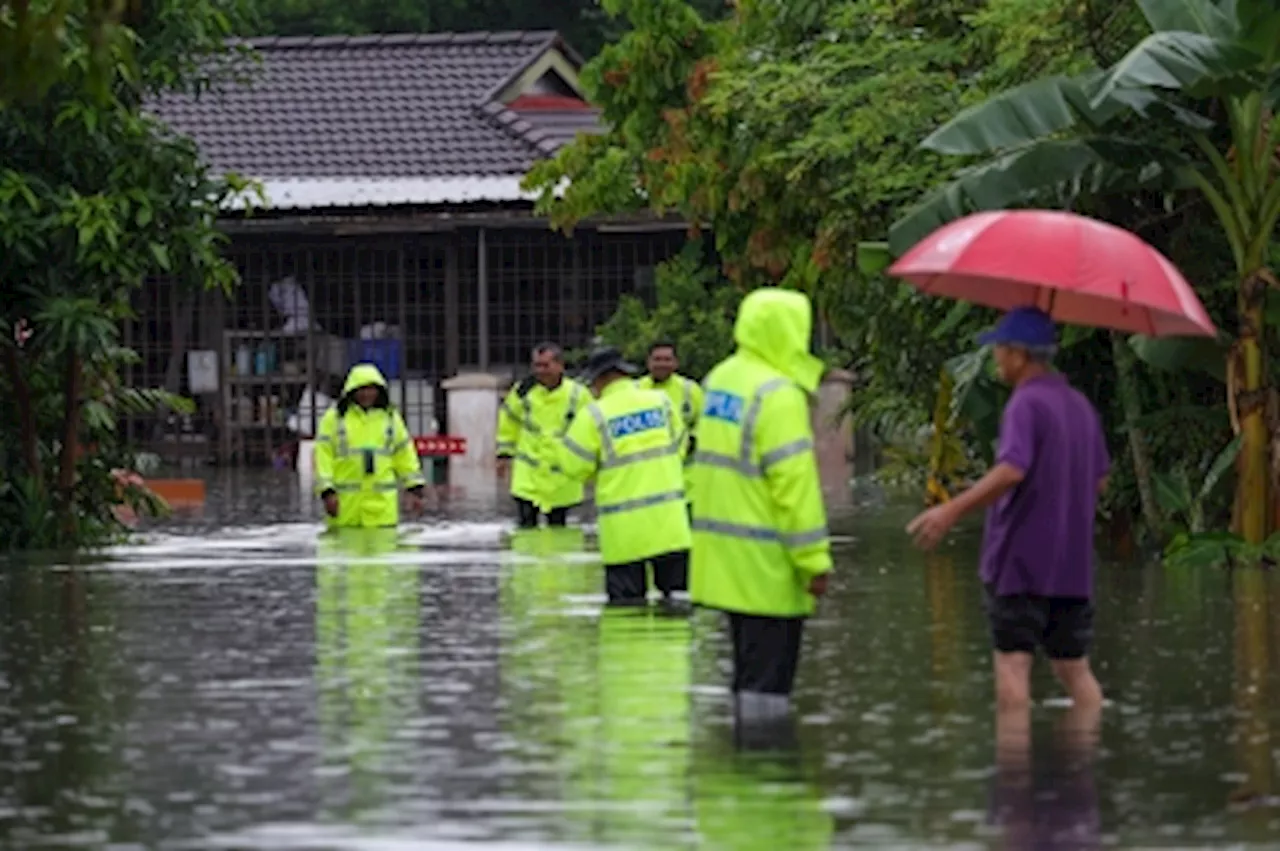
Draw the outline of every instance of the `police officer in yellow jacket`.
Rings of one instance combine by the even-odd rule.
[[[647,597],[647,565],[652,564],[655,585],[669,603],[674,593],[687,590],[688,552],[691,543],[683,482],[684,434],[670,400],[662,393],[637,388],[631,380],[639,370],[625,362],[617,348],[603,348],[591,353],[581,377],[597,397],[575,421],[563,441],[559,465],[565,475],[580,482],[594,476],[601,556],[606,568],[606,591],[611,605],[644,605]]]
[[[697,382],[678,373],[679,361],[675,343],[661,339],[650,346],[646,366],[649,373],[637,380],[637,385],[643,389],[658,390],[666,394],[677,411],[687,436],[685,451],[686,462],[691,460],[694,449],[694,430],[704,402],[703,388]],[[686,499],[691,491],[691,482],[686,468]]]
[[[399,521],[398,493],[401,487],[409,491],[415,510],[421,510],[425,481],[414,442],[401,415],[390,403],[387,382],[376,366],[362,362],[351,369],[344,385],[341,399],[324,414],[318,426],[314,454],[315,488],[324,503],[330,527],[395,527]]]
[[[825,593],[832,563],[825,508],[820,489],[808,400],[820,383],[824,365],[809,353],[812,318],[810,300],[799,292],[769,287],[752,292],[742,301],[735,325],[736,352],[716,366],[703,382],[707,398],[697,428],[693,478],[693,546],[691,568],[691,596],[694,604],[727,612],[734,650],[733,690],[741,713],[746,702],[785,706],[793,687],[805,619],[815,611],[815,598]]]
[[[510,477],[510,491],[518,506],[520,528],[536,528],[540,514],[546,514],[550,526],[565,526],[569,509],[583,501],[583,485],[563,476],[555,469],[560,440],[569,428],[577,413],[590,402],[589,392],[579,383],[564,377],[563,352],[559,346],[546,341],[532,351],[533,374],[512,388],[500,406],[497,436],[498,473],[504,478]]]

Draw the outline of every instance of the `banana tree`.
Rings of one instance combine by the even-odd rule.
[[[942,153],[989,158],[968,168],[905,215],[890,231],[889,250],[898,255],[940,224],[976,210],[1035,204],[1047,206],[1090,195],[1124,193],[1145,188],[1198,191],[1213,209],[1235,263],[1238,336],[1229,359],[1231,405],[1242,435],[1237,492],[1239,534],[1254,545],[1266,540],[1272,525],[1269,429],[1264,410],[1268,395],[1264,346],[1264,302],[1267,291],[1278,284],[1267,262],[1280,209],[1280,182],[1276,170],[1280,123],[1271,120],[1280,85],[1280,11],[1268,0],[1136,0],[1153,31],[1114,66],[1072,78],[1052,77],[1006,91],[958,115],[926,139],[922,147]],[[1166,145],[1127,137],[1123,132],[1136,115],[1175,141]],[[1209,117],[1208,104],[1217,104],[1226,121],[1223,127]],[[1187,108],[1186,103],[1206,104],[1204,112]]]

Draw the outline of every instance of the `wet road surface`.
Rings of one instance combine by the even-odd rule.
[[[992,710],[988,649],[974,569],[976,528],[928,559],[911,551],[901,530],[911,509],[859,506],[836,515],[838,577],[809,631],[799,679],[794,742],[784,728],[734,736],[726,693],[727,645],[714,615],[674,618],[655,612],[602,612],[601,571],[591,535],[578,528],[512,534],[504,502],[454,493],[395,535],[378,532],[320,538],[318,512],[287,473],[213,479],[204,516],[174,518],[100,560],[11,565],[0,576],[0,835],[11,848],[182,849],[724,848],[728,849],[911,848],[1280,848],[1276,781],[1280,591],[1273,576],[1106,566],[1100,572],[1098,672],[1110,699],[1098,743],[1076,734],[1045,670],[1037,674],[1038,705],[1029,731],[997,730]]]

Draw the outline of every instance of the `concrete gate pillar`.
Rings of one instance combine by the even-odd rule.
[[[446,433],[456,437],[464,437],[467,442],[466,454],[450,457],[450,485],[474,492],[487,488],[492,489],[496,484],[495,467],[497,418],[500,404],[510,381],[506,378],[486,373],[463,373],[442,382],[447,398],[448,419]]]
[[[817,399],[812,411],[815,437],[815,449],[824,495],[830,505],[848,504],[852,497],[850,483],[853,476],[854,440],[852,425],[849,419],[840,415],[848,400],[854,380],[853,373],[837,368],[826,373],[817,392]]]

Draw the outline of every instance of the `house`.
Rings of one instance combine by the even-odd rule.
[[[244,214],[244,198],[233,203],[221,222],[243,282],[233,299],[160,280],[142,291],[126,340],[143,356],[130,381],[196,395],[199,416],[131,426],[134,437],[166,454],[216,455],[226,463],[272,460],[299,432],[309,433],[353,360],[371,357],[383,365],[412,430],[425,435],[444,425],[442,381],[465,372],[508,376],[525,367],[531,347],[544,339],[582,347],[612,313],[621,295],[650,291],[655,266],[683,246],[686,228],[679,223],[644,220],[587,223],[570,238],[551,231],[519,184],[530,165],[553,154],[578,133],[600,132],[599,113],[586,102],[577,77],[582,61],[553,31],[256,39],[247,42],[261,59],[245,81],[227,81],[198,97],[168,96],[149,105],[150,111],[196,142],[211,168],[260,180],[268,207]]]

